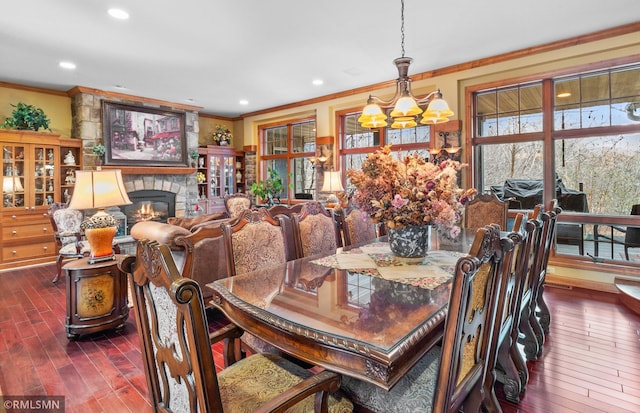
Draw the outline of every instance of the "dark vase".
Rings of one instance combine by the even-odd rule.
[[[388,228],[388,237],[391,251],[396,256],[403,258],[421,258],[426,256],[428,251],[430,241],[431,225],[417,225],[413,226],[409,226],[399,229]]]

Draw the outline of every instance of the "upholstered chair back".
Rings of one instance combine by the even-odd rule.
[[[348,206],[339,213],[337,214],[342,232],[344,244],[346,246],[363,243],[371,240],[377,237],[377,233],[376,226],[368,215],[356,207]]]
[[[299,213],[304,205],[301,203],[290,206],[284,205],[274,205],[267,210],[274,219],[278,219],[283,227],[287,248],[287,261],[293,260],[297,258],[293,228],[292,217],[294,213]]]
[[[496,195],[488,193],[479,194],[466,205],[463,216],[463,224],[464,228],[475,230],[490,224],[498,224],[502,230],[507,230],[508,201],[501,201]]]
[[[56,273],[52,281],[55,284],[61,276],[63,260],[73,258],[80,258],[90,253],[90,247],[88,241],[85,240],[81,225],[83,218],[83,213],[79,210],[68,208],[66,204],[60,203],[54,203],[49,209],[49,217],[55,239],[57,256],[56,261]]]
[[[238,193],[234,194],[225,196],[224,201],[225,208],[229,218],[234,219],[238,218],[243,211],[251,208],[252,204],[251,198],[247,194],[243,193]]]
[[[77,240],[76,234],[81,232],[80,226],[83,219],[83,213],[79,210],[67,208],[62,208],[53,212],[53,222],[55,226],[53,229],[60,235],[61,246],[64,246],[70,243],[75,243]]]
[[[304,204],[300,213],[293,215],[293,227],[296,246],[296,251],[298,258],[305,257],[321,253],[330,253],[335,252],[336,248],[340,246],[338,227],[334,214],[332,210],[327,210],[320,202],[315,201]]]
[[[224,245],[227,258],[227,267],[229,276],[251,272],[269,265],[281,264],[287,261],[285,237],[281,223],[270,215],[266,209],[262,208],[244,210],[236,220],[223,224]]]

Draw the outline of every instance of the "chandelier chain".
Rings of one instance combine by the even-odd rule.
[[[401,57],[405,58],[405,48],[404,44],[405,39],[404,22],[404,0],[401,0]]]

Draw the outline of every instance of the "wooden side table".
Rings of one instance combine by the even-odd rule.
[[[127,274],[122,272],[118,268],[118,263],[123,256],[116,254],[116,260],[89,264],[87,258],[70,261],[63,268],[66,274],[67,313],[65,326],[68,339],[75,340],[82,334],[88,334],[111,329],[122,330],[129,314],[127,288]]]

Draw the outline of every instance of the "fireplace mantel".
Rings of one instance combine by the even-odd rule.
[[[108,166],[102,166],[102,169],[117,169],[121,170],[123,175],[134,175],[139,174],[150,175],[164,175],[173,174],[177,175],[184,174],[195,174],[196,169],[192,167],[146,167],[124,166],[116,166],[110,165]]]

